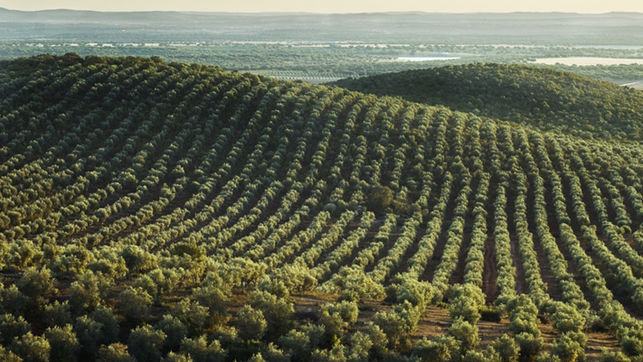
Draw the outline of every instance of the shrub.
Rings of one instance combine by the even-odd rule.
[[[227,292],[223,290],[216,286],[211,285],[207,285],[199,288],[194,291],[194,296],[197,301],[203,306],[207,307],[211,313],[216,313],[219,321],[224,322],[223,318],[226,314],[226,307],[228,299]]]
[[[373,342],[368,334],[364,333],[359,330],[351,335],[349,341],[350,349],[347,356],[350,361],[368,361],[369,359],[370,352],[373,346]]]
[[[467,350],[465,354],[462,358],[462,362],[484,362],[488,361],[488,360],[482,352],[480,352],[473,350]]]
[[[136,322],[144,321],[148,318],[151,305],[152,305],[153,299],[145,290],[128,287],[119,294],[118,305],[120,313],[129,321]]]
[[[48,326],[63,326],[66,324],[72,324],[73,322],[70,307],[68,302],[66,301],[62,303],[56,301],[52,303],[45,306],[43,315],[43,319]]]
[[[324,326],[319,324],[307,323],[300,327],[300,330],[308,336],[310,343],[311,349],[320,348],[324,347],[329,345],[324,345],[325,341],[326,332]]]
[[[92,319],[101,324],[104,337],[106,338],[109,343],[113,342],[117,340],[119,336],[119,319],[112,311],[109,307],[99,306],[94,311],[91,315],[92,315]]]
[[[153,299],[155,303],[160,302],[161,295],[159,294],[158,287],[153,279],[148,275],[144,274],[137,279],[133,285],[137,289],[141,289],[146,291]]]
[[[527,359],[531,356],[536,356],[542,348],[543,342],[542,338],[540,336],[525,332],[521,332],[514,337],[516,341],[520,347],[520,355]]]
[[[182,340],[187,336],[188,332],[187,328],[182,321],[176,317],[172,315],[166,314],[162,318],[155,326],[155,328],[162,331],[166,334],[165,345],[165,350],[175,349],[179,347]]]
[[[267,275],[261,278],[257,287],[257,290],[264,291],[274,295],[280,298],[288,298],[290,294],[289,286],[285,284],[293,282],[287,278],[283,271],[280,271],[278,277],[269,276]],[[294,269],[291,267],[287,269]]]
[[[460,346],[457,340],[451,336],[443,335],[432,340],[428,340],[425,338],[420,341],[415,345],[412,353],[423,361],[450,361],[455,359],[459,354]]]
[[[96,274],[101,274],[111,280],[116,280],[124,278],[126,275],[128,270],[124,259],[117,253],[117,250],[109,247],[106,247],[98,250],[94,249],[95,260],[90,261],[87,268]]]
[[[74,313],[78,313],[91,311],[101,303],[99,284],[99,279],[93,272],[89,271],[79,276],[78,280],[71,283],[69,294],[69,304]]]
[[[238,314],[237,325],[239,329],[240,337],[245,340],[261,340],[267,328],[267,323],[262,312],[246,305]]]
[[[45,335],[51,347],[50,356],[51,362],[75,361],[76,357],[75,356],[80,347],[79,342],[70,324],[63,326],[57,326],[51,327],[46,330]]]
[[[531,356],[529,360],[532,360],[536,362],[561,362],[561,359],[556,355],[549,352],[543,352],[536,356]]]
[[[27,270],[23,275],[16,283],[16,285],[22,294],[29,298],[30,303],[28,304],[33,308],[39,308],[46,303],[49,296],[57,291],[53,283],[54,281],[48,268],[43,268],[39,270],[31,268]]]
[[[292,328],[292,317],[294,313],[294,309],[293,304],[284,299],[264,291],[256,291],[249,297],[249,303],[253,308],[261,311],[265,318],[268,326],[266,332],[270,339],[277,338],[285,333]]]
[[[346,360],[344,349],[344,346],[341,344],[337,344],[331,350],[325,349],[323,350],[317,349],[311,353],[310,361],[315,362],[345,362]]]
[[[147,273],[145,276],[152,280],[157,289],[157,293],[159,297],[170,293],[174,290],[179,282],[179,276],[174,270],[170,269],[161,269],[157,268]]]
[[[56,256],[50,264],[56,276],[61,277],[71,278],[83,272],[88,264],[94,257],[88,248],[79,245],[71,244],[64,247],[61,254]]]
[[[432,298],[434,293],[433,289],[430,283],[411,278],[403,278],[399,284],[393,286],[393,293],[397,303],[402,303],[408,300],[411,304],[422,307],[426,306]]]
[[[77,318],[74,327],[75,332],[84,352],[90,355],[96,354],[99,345],[108,342],[103,332],[103,324],[94,320],[89,316],[85,315]]]
[[[481,316],[480,309],[484,306],[485,300],[484,295],[479,287],[472,284],[465,284],[463,285],[457,285],[451,288],[452,297],[450,299],[449,308],[449,312],[452,318],[463,318],[464,320],[474,324],[477,323]]]
[[[102,345],[98,351],[96,361],[99,362],[138,362],[129,354],[127,346],[121,343],[114,343],[109,345]]]
[[[332,345],[335,341],[343,336],[345,332],[351,324],[356,322],[359,312],[357,304],[352,301],[343,301],[338,303],[328,303],[321,308],[321,322],[325,329],[327,337]]]
[[[563,361],[569,362],[578,361],[585,361],[585,353],[586,337],[584,333],[580,332],[565,332],[558,338],[554,347],[554,354],[559,357]]]
[[[191,362],[194,360],[188,355],[175,353],[173,352],[169,352],[167,356],[161,360],[164,362]]]
[[[503,334],[502,336],[492,342],[492,343],[488,348],[485,354],[488,360],[497,360],[503,362],[513,362],[517,361],[519,357],[520,349],[519,345],[507,334]]]
[[[236,326],[225,325],[218,328],[214,334],[212,334],[218,341],[224,345],[231,345],[236,343],[240,343],[238,331]]]
[[[631,356],[635,356],[643,354],[643,339],[638,331],[631,329],[626,329],[623,333],[625,334],[621,339],[621,345],[622,349],[626,354]]]
[[[405,342],[402,338],[407,338],[416,326],[419,321],[420,315],[420,310],[406,301],[402,304],[395,305],[391,312],[378,312],[374,318],[376,324],[380,327],[387,337],[390,347],[395,347],[401,342]]]
[[[281,350],[272,342],[267,345],[267,347],[262,350],[262,357],[265,357],[266,361],[277,362],[289,362],[291,359]]]
[[[556,303],[556,309],[552,316],[552,323],[554,327],[561,332],[580,331],[582,330],[585,324],[585,318],[574,307],[564,303]]]
[[[15,317],[15,316],[11,314],[4,314],[0,316],[0,344],[7,345],[16,337],[19,337],[31,331],[31,327],[27,321],[26,322],[22,316]]]
[[[175,307],[172,314],[181,321],[187,328],[189,335],[194,336],[201,334],[203,330],[210,325],[210,316],[208,308],[188,299],[182,299]]]
[[[205,252],[204,248],[199,246],[194,242],[179,242],[174,244],[170,250],[170,253],[173,255],[183,256],[184,255],[188,255],[193,258],[200,258],[204,256]]]
[[[388,352],[388,338],[382,329],[375,323],[369,322],[367,329],[367,333],[370,339],[373,344],[372,351],[376,356],[382,356]]]
[[[296,264],[298,265],[285,265],[274,271],[272,277],[265,276],[261,281],[258,288],[269,292],[278,296],[283,295],[288,296],[291,291],[301,291],[312,290],[317,284],[317,280],[311,273],[309,268]],[[270,286],[265,286],[267,278],[272,285]]]
[[[374,280],[361,269],[353,267],[343,267],[331,277],[329,292],[333,292],[340,293],[340,299],[357,301],[366,298],[381,298],[385,296],[385,291],[382,285]]]
[[[40,336],[35,336],[30,332],[29,332],[15,339],[11,345],[11,350],[17,355],[25,361],[30,362],[49,362],[50,344],[46,339]]]
[[[264,362],[266,361],[263,357],[261,353],[260,352],[258,353],[253,354],[251,358],[247,360],[249,361],[247,362]]]
[[[507,304],[507,309],[511,311],[510,320],[510,328],[515,336],[514,338],[519,345],[521,358],[527,359],[538,354],[543,345],[543,341],[539,330],[537,317],[538,313],[538,309],[527,295],[522,294],[510,300]]]
[[[500,310],[499,310],[493,306],[482,306],[480,310],[480,319],[484,321],[486,321],[498,323],[500,322],[502,318],[502,314]]]
[[[335,203],[326,203],[324,206],[324,211],[326,211],[332,214],[337,210],[337,207]]]
[[[378,213],[382,213],[389,207],[390,207],[394,200],[394,192],[388,187],[379,185],[372,188],[370,192],[368,197],[367,206],[370,210]]]
[[[279,343],[288,353],[292,361],[308,361],[313,348],[311,344],[310,337],[305,333],[296,329],[292,329],[286,334],[279,338]]]
[[[600,357],[600,361],[603,362],[629,362],[630,360],[627,356],[620,351],[611,351],[603,350]]]
[[[85,315],[77,318],[74,326],[74,330],[81,346],[81,350],[90,355],[94,355],[101,344],[109,344],[118,340],[119,328],[118,320],[114,314],[110,310],[103,307],[99,307],[90,315]]]
[[[0,361],[7,362],[23,362],[23,360],[10,350],[6,350],[4,346],[0,345]]]
[[[0,291],[0,298],[2,301],[2,308],[4,312],[11,313],[18,315],[22,315],[28,307],[30,302],[28,297],[18,290],[15,284]]]
[[[151,270],[156,267],[156,260],[154,256],[150,253],[135,245],[127,245],[122,251],[121,255],[124,259],[128,269],[132,272],[143,272]]]
[[[464,354],[466,351],[474,349],[477,344],[479,343],[478,330],[477,326],[459,317],[453,322],[447,332],[448,335],[454,337],[458,341],[460,345],[461,351]]]
[[[185,338],[181,345],[181,352],[185,353],[190,355],[194,362],[221,362],[225,361],[227,353],[221,346],[218,340],[214,340],[208,344],[207,337],[203,335],[195,339]]]
[[[16,269],[23,270],[30,266],[41,264],[44,254],[42,250],[34,245],[33,241],[26,239],[14,239],[9,249],[6,253],[4,260],[10,266]]]
[[[164,332],[156,330],[149,325],[145,324],[131,331],[131,333],[128,339],[128,347],[131,353],[136,359],[139,362],[156,362],[160,360],[161,356],[161,350],[166,337]]]

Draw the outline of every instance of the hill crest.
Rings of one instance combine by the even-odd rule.
[[[544,67],[479,63],[477,64],[459,65],[383,74],[363,78],[342,80],[332,83],[353,90],[380,95],[398,96],[408,100],[434,105],[441,104],[453,109],[474,113],[483,116],[521,123],[544,130],[556,131],[584,137],[632,141],[640,143],[643,139],[643,92],[575,74]]]

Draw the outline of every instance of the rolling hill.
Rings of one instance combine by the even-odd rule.
[[[195,64],[165,63],[158,59],[67,56],[43,56],[0,62],[0,359],[50,360],[161,360],[354,360],[499,360],[598,357],[602,346],[608,358],[643,356],[643,185],[643,149],[639,144],[597,141],[544,132],[451,109],[300,82],[282,81]],[[436,312],[444,322],[434,334],[425,331]],[[607,336],[614,345],[597,344],[596,332]],[[489,341],[488,330],[505,333]]]
[[[540,129],[572,134],[582,137],[625,140],[640,143],[643,139],[643,92],[571,73],[548,68],[522,65],[488,64],[468,64],[384,74],[356,79],[345,79],[333,83],[346,88],[379,95],[398,96],[412,101],[435,105],[445,105],[455,110],[473,112],[479,115],[527,124]]]

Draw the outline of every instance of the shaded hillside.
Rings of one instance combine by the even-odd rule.
[[[529,360],[536,357],[596,355],[597,341],[585,341],[595,331],[610,345],[631,356],[643,356],[643,197],[643,150],[639,145],[593,141],[541,132],[438,107],[300,82],[279,81],[248,74],[226,72],[216,67],[163,62],[158,59],[81,57],[71,54],[61,57],[44,56],[0,63],[0,360],[48,360],[97,360],[137,360],[200,361],[267,360],[271,361],[388,360],[404,358],[457,361],[465,354],[472,360]],[[448,304],[435,333],[424,332],[427,318]],[[330,295],[321,307],[303,305],[301,293]],[[494,332],[485,321],[503,322]]]
[[[574,74],[542,67],[494,64],[471,64],[450,66],[385,74],[362,78],[340,80],[334,84],[354,90],[381,95],[399,96],[409,100],[433,105],[442,104],[454,109],[526,124],[545,130],[553,130],[584,137],[626,140],[640,142],[643,138],[643,92]]]

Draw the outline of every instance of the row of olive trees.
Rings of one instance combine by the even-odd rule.
[[[639,321],[629,315],[620,303],[614,299],[612,293],[607,286],[603,275],[593,264],[592,259],[583,248],[570,225],[571,220],[567,212],[561,177],[552,171],[545,174],[551,186],[553,200],[560,200],[554,203],[554,211],[559,227],[559,241],[569,252],[580,273],[593,296],[600,305],[599,315],[605,324],[615,332],[624,350],[630,354],[640,354],[642,350],[642,330]],[[571,183],[569,195],[574,199],[572,210],[578,223],[583,224],[583,220],[589,219],[580,200],[582,194],[577,183]],[[549,157],[542,153],[538,155],[539,164],[546,169],[551,169],[552,165]],[[550,140],[556,152],[551,152],[559,161],[562,157],[560,148],[554,141]],[[544,151],[544,147],[538,147],[536,151]],[[574,179],[569,176],[569,180]],[[593,236],[589,234],[585,236]]]

